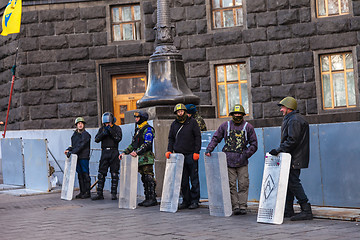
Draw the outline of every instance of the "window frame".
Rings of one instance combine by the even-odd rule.
[[[206,0],[206,13],[208,33],[210,33],[214,31],[227,31],[230,29],[234,28],[243,29],[247,29],[247,19],[246,14],[247,16],[246,5],[246,0],[242,0],[243,20],[243,25],[241,26],[224,27],[220,28],[215,28],[214,23],[215,20],[213,16],[214,16],[213,7],[213,0]]]
[[[130,42],[144,42],[144,36],[143,15],[144,17],[143,10],[142,1],[134,0],[128,0],[127,2],[119,4],[108,5],[106,10],[107,14],[106,20],[107,28],[107,33],[108,45],[112,45],[127,44]],[[121,40],[115,41],[114,38],[113,24],[114,25],[112,18],[112,9],[114,8],[118,8],[130,6],[135,6],[133,5],[138,5],[140,8],[140,20],[132,21],[130,22],[135,24],[136,25],[135,22],[139,22],[140,27],[139,29],[140,37],[139,39],[127,40]],[[136,33],[136,27],[137,26],[133,26],[133,28]]]
[[[316,85],[317,102],[318,102],[317,106],[319,114],[324,113],[338,113],[358,111],[360,110],[359,88],[357,54],[356,47],[346,47],[342,48],[316,51],[314,54],[315,79]],[[326,108],[324,107],[323,88],[322,76],[321,67],[321,63],[320,56],[325,55],[344,54],[345,53],[351,53],[353,60],[353,70],[355,90],[356,106],[352,107],[342,107]]]
[[[351,0],[349,0],[349,12],[348,14],[334,15],[328,16],[318,17],[317,8],[317,4],[318,0],[311,0],[311,15],[312,21],[321,21],[325,19],[334,18],[346,18],[353,17],[353,1]],[[325,0],[327,1],[329,0]]]
[[[249,68],[249,59],[242,58],[240,59],[223,60],[215,61],[211,61],[209,62],[210,68],[210,76],[212,101],[212,105],[215,106],[216,112],[216,118],[221,118],[223,119],[231,117],[229,116],[220,116],[219,102],[218,95],[218,91],[217,76],[216,67],[220,65],[246,64],[246,68],[245,66],[247,77],[247,86],[248,100],[249,108],[246,117],[248,119],[252,119],[253,117],[253,112],[251,90],[251,76]],[[240,83],[241,85],[240,79],[238,79],[239,89],[240,90],[241,88]],[[231,111],[230,108],[229,111]]]

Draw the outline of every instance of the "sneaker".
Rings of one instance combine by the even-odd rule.
[[[191,209],[195,209],[199,207],[198,203],[195,202],[193,203],[187,208]]]
[[[77,199],[81,199],[83,195],[81,192],[74,197]]]
[[[189,206],[189,204],[182,202],[184,203],[181,203],[178,207],[179,210],[188,208]]]
[[[235,208],[233,211],[233,214],[236,215],[240,215],[240,209],[239,208]]]
[[[247,213],[246,209],[240,209],[239,211],[239,215],[243,215],[247,214]]]

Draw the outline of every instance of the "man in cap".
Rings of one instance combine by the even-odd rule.
[[[120,164],[118,156],[119,156],[118,145],[122,138],[122,131],[119,126],[115,125],[116,119],[111,112],[105,112],[102,116],[102,125],[99,129],[95,137],[95,142],[97,143],[101,142],[101,148],[102,150],[99,164],[98,177],[97,195],[93,197],[92,196],[92,200],[99,200],[104,199],[103,194],[103,190],[108,169],[110,166],[111,180],[111,192],[112,200],[117,200],[117,192],[119,177],[119,172]]]
[[[90,192],[91,180],[89,174],[89,168],[90,148],[90,144],[91,136],[85,129],[85,125],[86,123],[83,117],[79,117],[75,119],[75,123],[76,129],[73,134],[71,138],[71,146],[64,151],[65,155],[69,158],[72,153],[78,155],[76,170],[78,177],[79,183],[80,193],[75,196],[75,198],[81,198],[83,199],[91,197]]]
[[[248,196],[249,184],[248,164],[248,160],[257,150],[258,146],[257,139],[254,128],[250,123],[246,122],[243,118],[245,114],[245,108],[239,104],[234,106],[233,110],[230,113],[232,120],[223,123],[218,128],[207,147],[205,154],[207,156],[211,156],[211,153],[218,144],[225,138],[225,144],[222,150],[226,155],[228,170],[229,181],[231,200],[233,212],[234,215],[242,215],[246,214]]]
[[[195,105],[193,104],[189,104],[185,105],[185,106],[187,110],[187,113],[189,117],[193,117],[197,122],[199,126],[201,131],[207,131],[206,123],[205,122],[201,116],[199,114],[197,110]]]
[[[302,220],[309,220],[313,219],[311,207],[300,181],[300,174],[301,168],[308,168],[309,160],[309,124],[296,109],[297,109],[297,101],[292,97],[286,97],[279,102],[280,110],[284,116],[281,128],[281,141],[280,146],[276,149],[272,149],[269,153],[272,155],[277,155],[281,152],[291,153],[291,162],[288,185],[284,217],[291,217],[291,221]],[[293,205],[294,197],[296,197],[301,208],[301,212],[295,215]]]
[[[134,157],[138,156],[138,171],[141,175],[141,179],[143,183],[144,188],[145,200],[137,205],[148,207],[157,205],[156,194],[155,190],[156,186],[156,181],[155,181],[153,168],[155,156],[152,150],[153,148],[153,141],[155,136],[155,132],[154,128],[149,125],[147,121],[148,119],[148,114],[143,111],[134,112],[135,123],[135,133],[131,143],[124,151],[119,157],[121,159],[123,155],[128,154]]]
[[[180,153],[184,155],[184,164],[181,185],[181,189],[183,197],[183,202],[180,204],[179,209],[183,209],[187,208],[191,209],[195,209],[199,207],[200,189],[198,170],[198,164],[199,154],[201,147],[201,134],[199,126],[195,120],[186,114],[186,108],[184,104],[178,103],[174,109],[174,114],[176,114],[176,119],[171,125],[168,138],[168,151],[166,154],[166,158],[170,158],[170,153]],[[189,183],[189,177],[191,182],[191,190]]]

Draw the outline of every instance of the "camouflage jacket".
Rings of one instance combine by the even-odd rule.
[[[194,115],[193,113],[193,117],[197,122],[200,128],[200,131],[207,131],[206,123],[205,122],[202,117],[198,114],[198,113],[197,111]]]
[[[226,155],[228,167],[239,167],[248,165],[248,160],[257,150],[258,144],[256,135],[255,131],[253,127],[250,123],[247,123],[244,134],[246,134],[245,141],[242,142],[241,151],[235,152],[237,151],[224,151]],[[228,135],[228,121],[220,125],[220,126],[214,134],[210,142],[207,147],[206,152],[212,152],[217,145],[224,139],[227,141],[231,141],[231,139],[227,139]],[[231,119],[230,122],[230,131],[234,130],[239,131],[243,130],[246,122],[247,121],[243,120],[240,125],[235,125]]]
[[[135,134],[133,137],[132,142],[124,151],[125,154],[129,154],[133,151],[137,153],[138,157],[138,166],[141,166],[150,164],[154,164],[154,161],[155,157],[153,151],[152,153],[153,145],[153,140],[155,136],[155,132],[154,128],[147,124],[147,122],[143,122],[146,124],[142,124],[137,128],[135,130]]]

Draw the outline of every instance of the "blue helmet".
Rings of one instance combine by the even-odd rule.
[[[114,123],[116,122],[116,118],[114,116],[111,112],[105,112],[102,116],[102,124],[109,123],[115,124]]]

